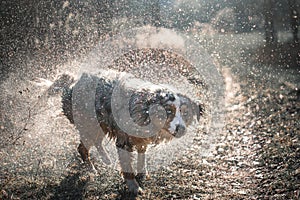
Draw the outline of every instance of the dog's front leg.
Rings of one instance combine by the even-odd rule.
[[[139,180],[143,180],[148,177],[146,166],[146,157],[145,153],[146,149],[146,146],[142,145],[144,146],[137,146],[138,157],[137,160],[137,174],[136,178]]]
[[[136,195],[140,192],[142,192],[142,190],[137,182],[135,178],[133,169],[131,163],[132,159],[129,151],[125,150],[121,148],[117,148],[120,164],[122,171],[123,178],[125,179],[129,192],[134,193],[132,194]]]

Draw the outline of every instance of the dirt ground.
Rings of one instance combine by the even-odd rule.
[[[300,199],[300,92],[300,55],[299,48],[294,47],[287,63],[282,59],[275,61],[288,51],[290,47],[282,46],[271,59],[264,57],[264,52],[267,57],[271,51],[264,47],[261,34],[254,34],[202,36],[196,35],[200,44],[209,52],[224,78],[225,86],[225,104],[226,118],[224,130],[216,135],[214,147],[208,155],[201,156],[202,134],[212,133],[196,132],[191,146],[184,155],[166,166],[162,166],[159,170],[152,172],[150,179],[143,182],[144,193],[136,197],[130,197],[118,171],[106,167],[98,160],[96,152],[92,152],[94,162],[97,169],[97,175],[82,163],[76,149],[79,142],[79,137],[74,128],[61,113],[59,98],[47,96],[41,88],[31,85],[30,81],[45,67],[42,78],[48,78],[53,80],[57,71],[71,70],[68,67],[71,63],[75,70],[79,68],[76,59],[66,62],[62,58],[60,65],[54,65],[50,68],[42,64],[54,59],[46,57],[41,58],[44,52],[26,58],[26,66],[24,70],[25,76],[14,76],[14,74],[23,74],[12,70],[8,72],[1,70],[1,88],[3,92],[1,96],[0,128],[1,132],[0,167],[0,199],[187,199]],[[45,103],[41,111],[41,104],[32,105],[35,99]],[[19,65],[23,62],[12,56]],[[39,56],[39,61],[31,60]],[[35,72],[34,65],[39,64]]]

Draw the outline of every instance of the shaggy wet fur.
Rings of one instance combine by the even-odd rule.
[[[188,98],[179,94],[174,94],[166,89],[166,90],[159,89],[154,91],[144,90],[138,91],[132,94],[128,106],[130,116],[138,126],[146,126],[151,123],[149,112],[150,105],[155,104],[163,105],[167,112],[167,119],[164,127],[153,136],[149,137],[138,137],[128,134],[121,129],[119,127],[112,113],[111,99],[114,88],[117,83],[117,80],[111,80],[104,78],[83,74],[82,77],[89,77],[94,80],[96,80],[95,105],[95,110],[100,132],[95,133],[96,137],[92,144],[87,146],[86,143],[81,140],[78,150],[83,160],[91,164],[89,156],[89,150],[92,145],[95,145],[100,153],[103,153],[104,160],[108,161],[107,156],[102,148],[102,141],[105,135],[116,141],[116,145],[118,152],[123,176],[126,181],[129,190],[135,194],[139,192],[141,189],[135,179],[135,176],[131,164],[131,157],[130,152],[137,151],[138,153],[138,177],[144,177],[146,173],[145,164],[145,154],[148,144],[157,144],[164,140],[170,140],[175,137],[180,137],[184,134],[186,126],[190,125],[193,122],[191,117],[197,116],[198,121],[203,110],[201,106],[197,105]],[[170,133],[169,128],[172,121],[178,114],[177,108],[173,105],[177,97],[177,102],[183,103],[188,105],[192,105],[192,113],[188,113],[190,116],[180,116],[183,120],[179,126],[182,130],[176,127],[176,131],[174,133]],[[72,103],[73,88],[65,88],[62,97],[63,111],[64,113],[71,123],[74,123]]]

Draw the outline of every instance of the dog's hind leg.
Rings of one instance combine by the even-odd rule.
[[[111,161],[108,156],[107,153],[103,147],[102,143],[104,138],[105,138],[105,136],[102,130],[100,129],[96,140],[95,142],[95,146],[98,152],[99,153],[102,160],[105,164],[110,165],[111,163]]]
[[[77,149],[84,163],[88,164],[91,167],[94,172],[96,172],[96,170],[93,164],[90,159],[90,154],[89,150],[91,150],[85,146],[81,140],[80,143]]]
[[[82,141],[80,141],[80,143],[77,149],[81,157],[84,162],[90,162],[90,158],[89,149],[87,149],[84,145]]]

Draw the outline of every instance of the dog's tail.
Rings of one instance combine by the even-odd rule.
[[[35,107],[38,107],[38,105],[44,102],[48,101],[48,98],[53,96],[60,95],[62,99],[62,106],[64,114],[66,115],[69,120],[73,123],[72,106],[72,92],[71,85],[75,82],[73,77],[69,75],[65,74],[62,74],[53,82],[49,80],[41,78],[36,78],[30,82],[44,90],[42,94],[42,95],[39,96],[39,100],[36,102]]]
[[[62,74],[53,82],[49,80],[41,78],[36,78],[32,81],[31,82],[38,86],[42,87],[46,87],[47,89],[45,93],[46,96],[52,96],[64,91],[64,89],[68,89],[74,82],[74,78],[69,75],[65,74]]]
[[[74,123],[72,107],[72,90],[71,86],[74,82],[74,78],[69,75],[65,74],[63,74],[57,78],[50,86],[47,90],[47,95],[50,96],[56,95],[57,93],[61,94],[61,99],[63,112],[66,117],[68,118],[71,123]]]

